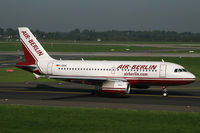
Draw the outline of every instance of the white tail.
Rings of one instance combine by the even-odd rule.
[[[24,51],[24,55],[27,63],[32,64],[34,64],[40,60],[50,60],[52,59],[47,53],[35,37],[27,27],[19,27],[18,29],[19,31],[20,39],[22,43]]]

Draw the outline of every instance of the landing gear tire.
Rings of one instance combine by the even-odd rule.
[[[163,88],[163,96],[166,97],[168,96],[168,92],[167,91],[166,86],[161,87]]]
[[[168,93],[167,92],[163,92],[163,96],[166,97],[168,96]]]
[[[102,91],[101,93],[101,87],[97,85],[95,89],[96,89],[95,93],[96,97],[97,95],[101,95]]]

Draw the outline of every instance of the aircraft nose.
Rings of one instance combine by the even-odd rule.
[[[191,78],[192,78],[196,79],[195,75],[191,73],[189,74],[191,74]]]
[[[196,80],[196,78],[194,74],[190,73],[189,74],[189,78],[194,81]]]

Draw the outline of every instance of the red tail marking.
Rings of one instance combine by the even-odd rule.
[[[34,58],[29,51],[25,46],[24,42],[23,41],[22,39],[21,41],[23,48],[25,58],[25,62],[19,62],[15,64],[18,65],[31,65],[36,64],[36,62]]]
[[[24,45],[22,43],[23,46],[24,54],[26,62],[29,62],[31,64],[35,64],[36,63],[34,58],[33,57]]]

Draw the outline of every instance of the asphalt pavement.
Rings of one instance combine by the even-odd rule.
[[[154,86],[148,89],[138,89],[132,88],[130,94],[125,96],[109,95],[99,95],[97,94],[94,86],[81,84],[69,83],[31,83],[28,82],[24,83],[0,83],[0,104],[16,104],[39,105],[55,106],[78,107],[105,108],[127,109],[146,110],[151,110],[174,111],[199,112],[200,112],[200,91],[199,87],[200,83],[196,82],[192,84],[175,87],[168,87],[169,95],[168,97],[163,97],[162,94],[161,87],[157,86]]]

